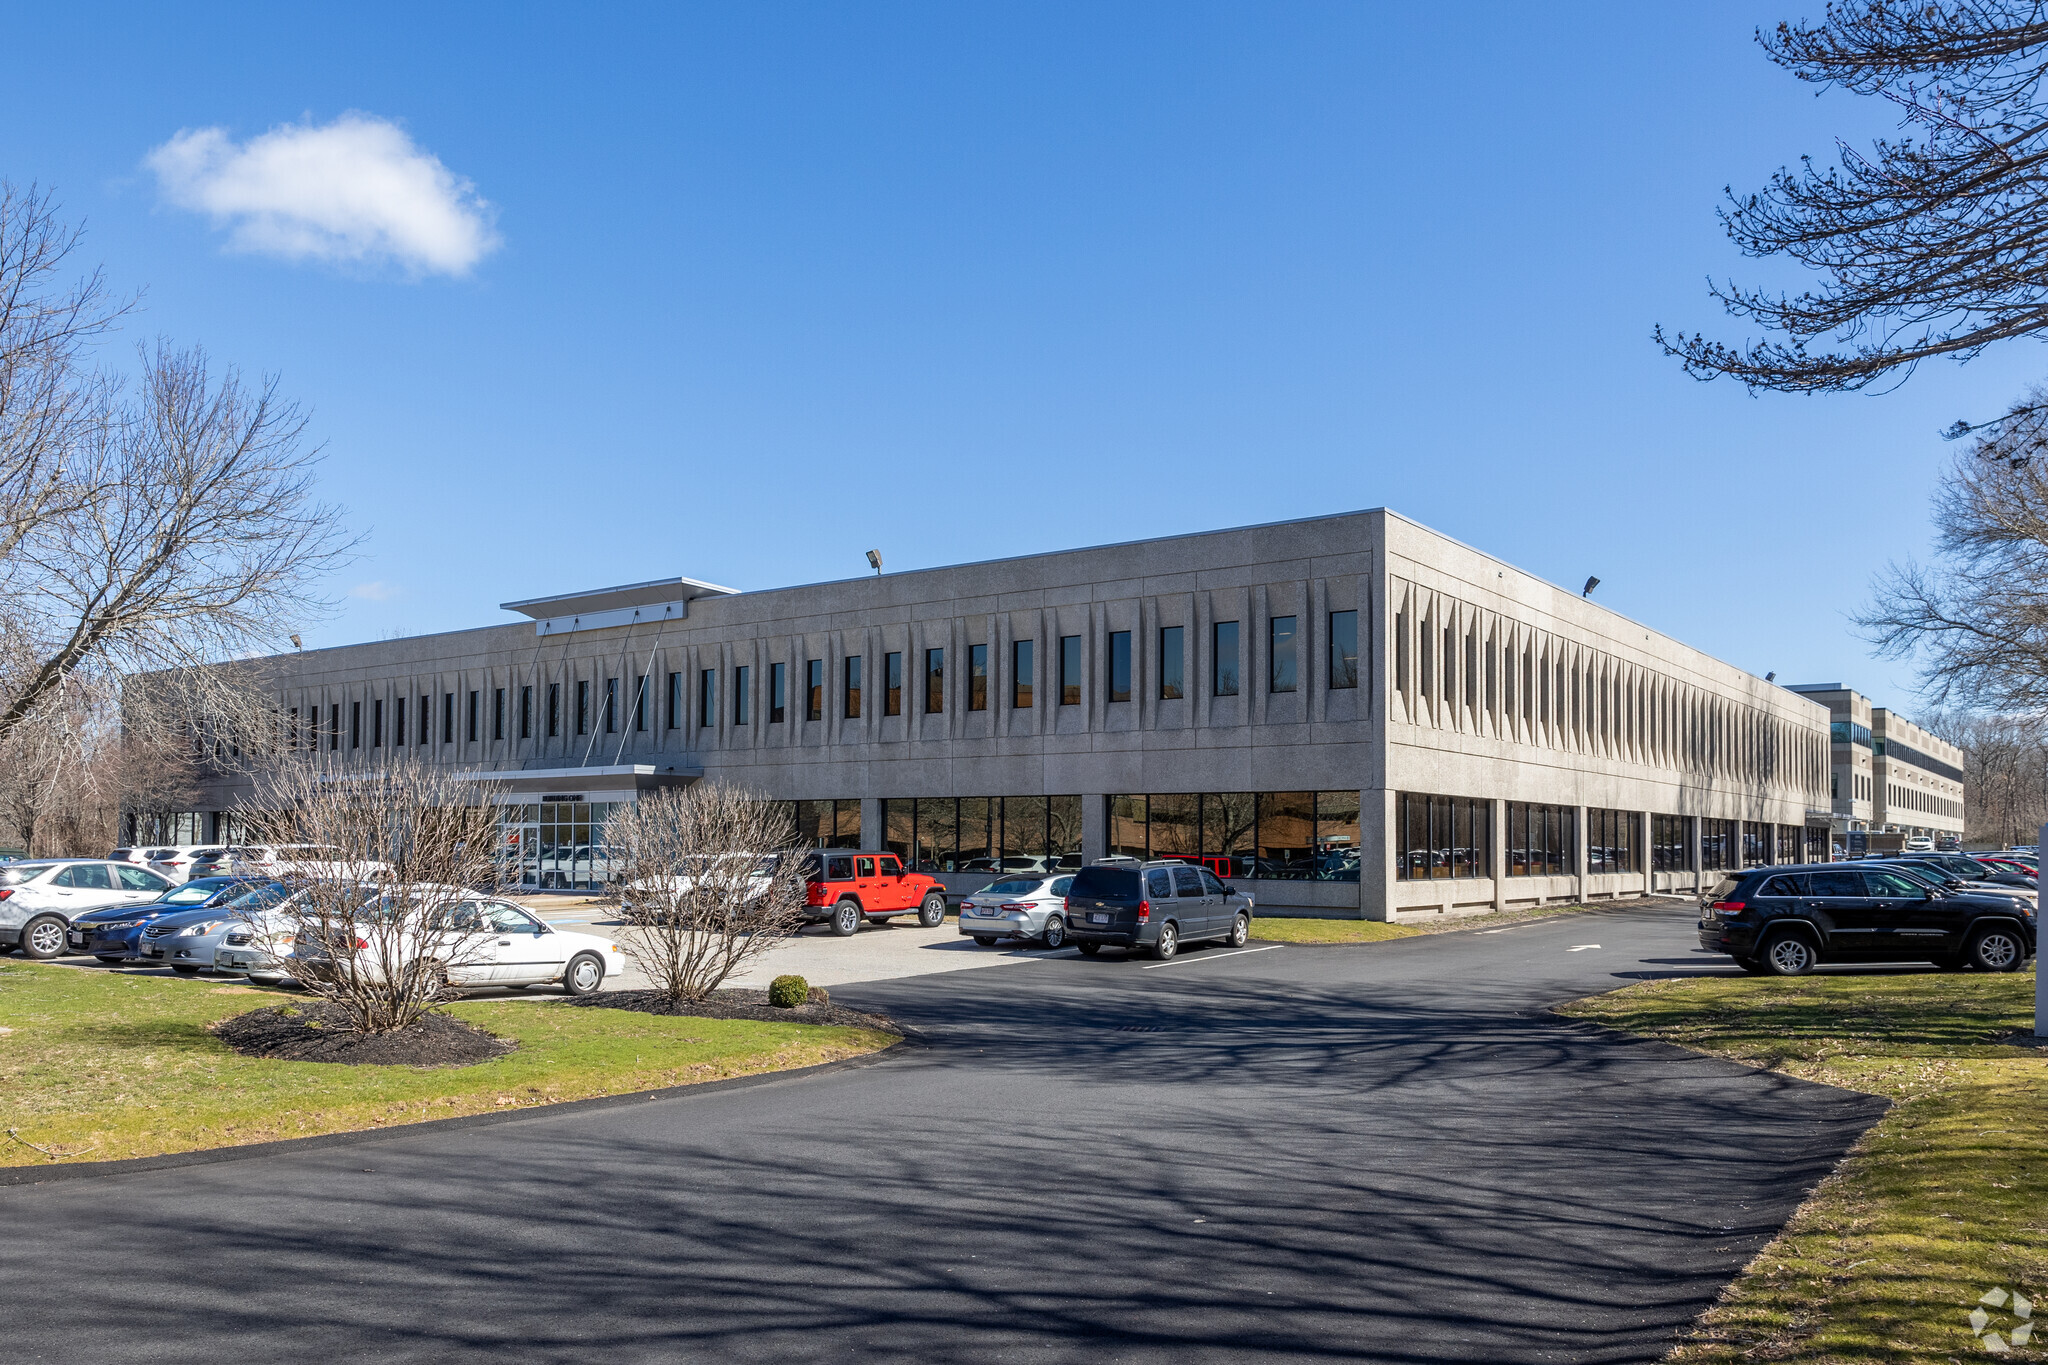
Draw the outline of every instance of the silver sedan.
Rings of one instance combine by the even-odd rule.
[[[1055,877],[1032,876],[1004,879],[971,894],[961,901],[958,918],[959,932],[985,947],[1002,941],[1039,940],[1046,948],[1059,948],[1066,943],[1064,899],[1073,877],[1066,875]]]

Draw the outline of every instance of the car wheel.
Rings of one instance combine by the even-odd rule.
[[[1060,915],[1054,914],[1048,917],[1041,939],[1046,949],[1059,949],[1065,945],[1066,937],[1064,921]]]
[[[192,965],[173,964],[173,970],[180,975],[197,975],[201,970],[198,966]]]
[[[1167,960],[1174,957],[1178,950],[1178,933],[1176,925],[1170,922],[1161,925],[1157,939],[1150,951],[1153,957],[1160,960]]]
[[[1765,966],[1762,960],[1756,956],[1738,955],[1733,958],[1739,967],[1748,974],[1762,974],[1765,970]]]
[[[566,966],[562,980],[563,988],[566,994],[577,997],[590,995],[598,990],[604,978],[604,964],[594,953],[578,953]]]
[[[1763,964],[1767,973],[1775,976],[1788,977],[1800,976],[1809,973],[1817,963],[1817,953],[1809,941],[1798,934],[1788,933],[1774,938],[1766,947],[1762,955]]]
[[[847,898],[839,901],[835,906],[830,922],[832,933],[837,936],[844,937],[851,936],[857,932],[861,925],[863,915],[861,907],[857,901]]]
[[[1228,947],[1242,948],[1247,944],[1249,937],[1249,916],[1240,912],[1234,919],[1227,940]]]
[[[984,947],[994,946],[996,940],[994,937],[977,935],[973,937],[977,945]]]
[[[2017,933],[2001,927],[1994,927],[1980,932],[1972,941],[1967,953],[1968,961],[1979,970],[1989,972],[2009,972],[2018,970],[2025,960],[2025,949]]]
[[[1099,953],[1101,946],[1100,942],[1083,941],[1074,944],[1083,956],[1092,957]]]
[[[943,895],[937,892],[933,892],[925,897],[919,908],[918,921],[922,927],[930,928],[938,926],[943,922],[945,913],[945,900]]]
[[[20,945],[23,955],[33,960],[49,960],[60,956],[67,947],[67,929],[63,920],[52,916],[31,920],[20,932]]]

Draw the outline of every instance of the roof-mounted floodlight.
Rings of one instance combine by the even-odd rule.
[[[878,549],[869,549],[866,553],[866,560],[879,576],[882,570],[882,559]]]
[[[1589,576],[1582,591],[1582,598],[1589,597],[1590,593],[1600,584],[1601,580],[1597,577],[1593,577]]]

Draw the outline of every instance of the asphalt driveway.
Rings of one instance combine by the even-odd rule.
[[[1596,913],[1362,947],[1192,951],[1167,964],[1038,954],[999,971],[955,972],[835,989],[835,998],[917,1024],[922,1036],[871,1065],[620,1108],[535,1114],[488,1127],[387,1133],[342,1147],[0,1190],[0,1283],[7,1285],[8,1359],[101,1362],[333,1359],[354,1361],[1231,1360],[1649,1361],[1754,1253],[1883,1106],[1873,1099],[1775,1077],[1555,1018],[1542,1007],[1648,975],[1727,968],[1693,952],[1688,910]]]

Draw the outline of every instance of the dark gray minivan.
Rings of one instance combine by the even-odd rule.
[[[1248,939],[1254,900],[1224,883],[1209,870],[1183,862],[1123,860],[1083,867],[1074,877],[1065,899],[1067,937],[1085,955],[1094,955],[1106,944],[1134,952],[1142,949],[1159,959],[1172,958],[1183,943],[1213,941],[1241,947]]]

